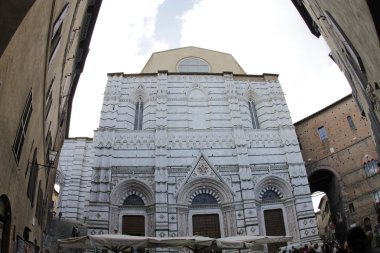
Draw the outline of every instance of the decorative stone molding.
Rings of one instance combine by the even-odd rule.
[[[218,203],[219,205],[220,203],[220,198],[218,194],[213,189],[206,187],[205,187],[201,189],[194,190],[190,196],[189,201],[188,199],[188,204],[190,205],[195,197],[201,194],[208,194],[214,197]]]
[[[271,176],[266,176],[260,179],[255,186],[254,193],[255,191],[255,196],[259,196],[268,189],[272,188],[277,190],[277,191],[281,193],[282,198],[287,199],[287,198],[291,198],[293,196],[292,192],[292,188],[290,184],[283,179],[275,175],[269,175]]]
[[[176,195],[177,203],[184,205],[188,205],[190,200],[192,200],[194,192],[197,196],[196,191],[201,192],[205,190],[209,191],[218,196],[219,202],[220,204],[229,203],[233,201],[234,192],[225,184],[212,178],[197,178],[186,184],[181,187]]]
[[[283,195],[279,189],[277,189],[277,187],[270,185],[267,186],[263,189],[261,191],[259,195],[259,197],[262,201],[263,196],[266,192],[270,190],[271,191],[275,192],[279,198],[280,199],[284,198],[283,197]]]
[[[143,182],[139,180],[135,179],[128,179],[130,180],[125,180],[116,185],[111,192],[110,196],[110,200],[111,204],[116,205],[121,205],[125,198],[130,195],[130,193],[134,192],[139,194],[138,196],[142,197],[144,201],[145,205],[150,205],[154,203],[154,194],[152,190]]]

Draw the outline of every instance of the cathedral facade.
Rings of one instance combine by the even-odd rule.
[[[63,183],[60,207],[63,218],[85,220],[90,234],[105,234],[112,233],[166,237],[197,235],[216,237],[239,235],[291,235],[294,242],[310,242],[319,239],[305,167],[284,95],[277,74],[247,75],[230,54],[193,47],[187,47],[154,53],[140,74],[108,73],[100,122],[93,140],[70,139],[65,143],[60,159],[60,167]],[[75,173],[77,181],[70,179]]]

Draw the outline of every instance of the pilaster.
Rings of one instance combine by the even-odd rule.
[[[240,210],[239,214],[244,216],[244,224],[239,224],[237,229],[239,234],[254,234],[251,230],[246,228],[251,228],[252,226],[257,225],[256,208],[254,200],[254,187],[252,179],[252,175],[249,163],[247,146],[245,133],[241,118],[240,108],[239,104],[238,93],[235,86],[232,73],[225,72],[224,75],[227,98],[230,110],[231,119],[233,136],[234,136],[237,161],[239,168],[239,172],[241,191],[243,203],[243,210]],[[237,221],[240,217],[236,217]]]
[[[158,72],[157,95],[156,118],[155,148],[155,173],[154,177],[155,183],[156,212],[155,214],[156,228],[156,236],[163,237],[167,237],[169,232],[168,203],[168,182],[167,159],[167,102],[168,86],[167,72]]]

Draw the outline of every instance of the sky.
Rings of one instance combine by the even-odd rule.
[[[340,70],[328,55],[330,51],[322,37],[318,39],[312,34],[290,0],[140,0],[109,0],[103,1],[93,34],[85,67],[78,84],[73,103],[69,137],[93,137],[94,131],[98,127],[104,91],[107,79],[107,73],[121,72],[128,73],[139,73],[153,52],[161,51],[179,47],[194,46],[229,53],[234,57],[247,74],[277,73],[294,123],[318,111],[351,93],[349,85]]]
[[[69,137],[92,137],[99,124],[103,95],[107,79],[107,73],[121,72],[128,73],[139,73],[153,52],[161,51],[179,47],[194,46],[223,52],[231,54],[245,71],[248,74],[277,73],[294,123],[318,111],[351,93],[350,87],[341,71],[328,55],[330,51],[322,37],[318,39],[312,34],[290,0],[149,0],[103,0],[90,45],[90,51],[76,90],[72,110]]]

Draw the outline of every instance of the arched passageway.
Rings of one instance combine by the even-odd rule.
[[[335,226],[335,237],[339,242],[344,242],[346,235],[347,226],[346,225],[346,219],[344,209],[342,193],[342,189],[339,183],[339,179],[336,174],[332,171],[328,169],[318,169],[313,172],[309,177],[309,183],[311,192],[321,191],[326,193],[328,199],[331,215],[332,222]]]

